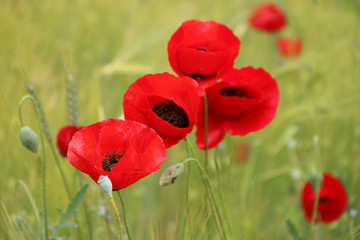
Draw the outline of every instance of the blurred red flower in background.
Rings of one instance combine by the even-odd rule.
[[[172,68],[179,76],[188,76],[198,81],[199,85],[205,87],[209,86],[217,80],[221,78],[222,74],[233,67],[234,61],[238,54],[240,46],[240,41],[227,26],[213,21],[208,21],[190,20],[182,23],[181,27],[172,35],[170,40],[168,43],[168,49],[169,61]]]
[[[277,40],[277,47],[280,54],[285,57],[292,57],[297,56],[301,53],[302,47],[302,41],[299,39],[290,38],[286,37],[279,37]]]
[[[67,126],[60,129],[57,135],[57,146],[61,156],[66,157],[67,155],[68,145],[71,140],[73,136],[78,130],[82,128],[83,127],[71,126]]]
[[[251,26],[255,29],[268,32],[270,33],[279,31],[280,30],[284,27],[285,27],[287,22],[286,17],[282,9],[276,5],[272,3],[265,3],[260,6],[253,12],[252,13],[249,20]]]
[[[248,161],[250,154],[251,146],[249,142],[245,141],[240,141],[242,142],[235,143],[233,147],[234,157],[234,158],[235,163],[242,164],[240,163],[245,163]]]
[[[346,191],[343,185],[340,180],[328,173],[324,173],[323,175],[321,187],[319,195],[318,205],[317,210],[316,222],[329,223],[339,218],[345,210],[347,206],[348,199]],[[307,221],[311,222],[312,218],[316,195],[313,187],[309,181],[304,186],[302,192],[302,205]]]
[[[100,176],[108,176],[112,183],[113,190],[118,190],[126,187],[134,183],[153,172],[157,171],[161,163],[165,160],[167,155],[163,142],[157,133],[152,129],[142,124],[130,121],[125,121],[117,119],[109,119],[81,128],[74,136],[69,144],[68,155],[68,161],[77,169],[87,174],[96,182],[98,181]]]
[[[168,73],[160,73],[158,74],[148,74],[134,82],[128,89],[124,96],[123,104],[123,108],[125,119],[140,122],[154,129],[162,138],[166,147],[170,147],[186,137],[192,130],[195,124],[196,116],[200,101],[198,84],[192,79],[188,77],[177,77]]]
[[[271,75],[261,68],[256,69],[252,67],[247,67],[239,69],[232,69],[223,76],[222,81],[215,84],[206,91],[208,102],[208,148],[214,148],[224,137],[226,132],[232,135],[239,135],[243,136],[251,132],[257,131],[263,128],[269,124],[275,116],[279,101],[279,90],[276,82]],[[201,149],[205,149],[205,127],[204,100],[202,97],[202,102],[199,109],[196,125],[197,125],[196,140],[197,146]]]

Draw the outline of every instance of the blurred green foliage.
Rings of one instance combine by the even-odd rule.
[[[116,118],[122,116],[122,98],[128,86],[138,78],[148,73],[172,72],[167,59],[167,43],[171,35],[183,21],[190,19],[213,20],[223,23],[232,29],[242,43],[235,67],[252,65],[268,70],[278,82],[281,96],[277,117],[267,128],[244,137],[228,137],[219,153],[220,171],[211,166],[209,173],[223,206],[232,231],[232,239],[287,239],[291,237],[286,224],[289,218],[301,236],[308,236],[311,227],[304,219],[300,204],[301,187],[312,171],[328,171],[341,178],[348,192],[350,206],[359,209],[360,159],[360,6],[359,1],[311,0],[300,1],[280,0],[276,1],[286,12],[289,22],[287,28],[274,36],[250,29],[247,24],[249,14],[259,1],[232,0],[220,1],[213,0],[183,1],[167,0],[95,0],[57,1],[1,0],[0,5],[0,101],[0,141],[2,145],[0,156],[0,239],[29,239],[30,235],[25,228],[21,232],[11,219],[22,216],[33,228],[36,224],[31,205],[23,191],[16,187],[18,179],[26,182],[38,206],[41,207],[41,163],[37,156],[22,147],[19,137],[20,123],[17,112],[18,101],[26,94],[26,83],[31,82],[39,93],[54,137],[60,127],[67,125],[66,100],[66,77],[73,73],[78,87],[81,125],[86,125],[108,118]],[[214,220],[209,216],[200,179],[194,167],[191,172],[190,195],[190,217],[185,219],[185,177],[180,177],[174,186],[161,188],[157,184],[163,169],[186,158],[185,145],[181,143],[168,150],[168,160],[162,164],[162,169],[123,191],[130,227],[135,239],[217,239]],[[84,200],[91,217],[91,232],[83,209],[77,214],[81,232],[73,230],[74,239],[112,239],[117,232],[115,218],[105,197],[91,179],[78,172],[64,158],[62,164],[74,195],[86,181],[90,186]],[[68,201],[59,173],[49,151],[47,151],[49,177],[47,183],[50,221],[57,221],[57,206],[65,209]],[[360,222],[358,215],[351,222],[346,213],[338,221],[329,225],[319,225],[319,233],[323,239],[350,239],[352,233],[359,232]],[[274,41],[280,35],[299,37],[304,41],[303,52],[297,59],[282,59],[277,53]],[[250,158],[242,164],[231,158],[232,152],[242,140],[250,143]],[[23,105],[24,122],[38,132],[35,115],[31,103]],[[313,137],[318,135],[319,143],[317,147],[313,144]],[[204,152],[197,151],[200,162]],[[354,229],[349,233],[350,224]],[[195,141],[192,133],[190,140]]]

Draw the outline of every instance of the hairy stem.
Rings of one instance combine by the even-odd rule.
[[[122,208],[123,218],[124,223],[128,238],[130,240],[132,239],[131,236],[128,225],[126,215],[126,211],[124,203],[122,196],[120,192],[120,190],[118,190],[117,193],[119,197],[121,204]]]
[[[117,207],[112,195],[110,196],[109,197],[110,201],[114,209],[116,216],[118,224],[119,230],[119,234],[120,240],[123,240],[123,236],[122,227],[121,221],[118,209],[117,208]]]
[[[23,121],[21,109],[24,102],[24,101],[28,99],[32,101],[34,105],[36,115],[39,127],[40,133],[40,139],[42,151],[42,163],[43,161],[42,168],[43,172],[42,185],[42,193],[43,207],[44,215],[45,235],[45,239],[47,240],[49,239],[48,222],[47,202],[46,197],[46,169],[47,165],[45,148],[44,137],[45,132],[42,126],[41,116],[40,112],[39,107],[37,104],[37,102],[33,96],[27,95],[21,99],[21,100],[18,107],[19,116],[21,124],[23,125]]]
[[[210,199],[210,201],[213,213],[215,217],[216,225],[219,231],[221,238],[222,239],[226,240],[227,239],[227,235],[224,226],[221,214],[220,213],[218,206],[213,189],[213,187],[207,174],[205,170],[197,160],[193,158],[188,158],[182,163],[184,164],[191,161],[195,163],[195,164],[198,168],[201,174],[204,186],[207,193]]]

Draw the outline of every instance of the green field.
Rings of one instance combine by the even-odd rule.
[[[223,1],[108,0],[51,1],[1,0],[0,5],[0,125],[0,141],[2,145],[0,156],[0,239],[43,239],[37,224],[37,213],[42,223],[42,147],[37,155],[22,147],[19,137],[20,123],[18,112],[18,105],[23,96],[27,95],[26,84],[31,83],[39,94],[54,140],[59,128],[67,125],[66,80],[69,73],[75,77],[78,91],[80,124],[87,125],[106,119],[122,117],[122,99],[129,85],[147,73],[173,72],[168,61],[167,44],[172,34],[187,19],[214,20],[227,25],[242,42],[235,64],[236,68],[247,66],[263,67],[276,79],[280,90],[280,102],[276,117],[271,124],[262,130],[243,137],[226,137],[222,146],[209,152],[210,162],[208,172],[227,227],[229,239],[293,239],[286,222],[290,220],[304,239],[360,239],[360,216],[350,218],[347,211],[335,223],[313,226],[305,220],[300,200],[302,186],[314,172],[329,172],[341,179],[348,193],[349,209],[360,210],[360,2],[356,0],[305,0],[301,1],[275,0],[286,12],[289,24],[282,32],[273,35],[253,30],[248,25],[248,18],[254,6],[261,1],[230,0]],[[137,240],[208,239],[220,239],[213,216],[206,201],[203,185],[195,165],[191,166],[189,195],[189,215],[186,214],[186,194],[187,174],[183,174],[173,186],[161,187],[157,183],[164,169],[187,158],[184,141],[167,150],[168,157],[159,170],[122,191],[132,238]],[[59,236],[71,235],[70,239],[117,239],[118,232],[116,218],[107,197],[90,178],[72,167],[67,160],[56,153],[57,158],[64,171],[72,196],[87,182],[89,187],[76,215],[70,219],[78,228],[67,227],[60,231]],[[49,220],[54,226],[61,217],[57,208],[66,210],[69,199],[49,143],[44,145],[47,164],[46,196]],[[284,60],[275,49],[275,40],[278,35],[294,36],[303,39],[303,51],[299,57]],[[22,111],[24,123],[40,133],[31,101],[24,103]],[[238,162],[233,150],[242,142],[250,143],[250,156],[246,162]],[[26,185],[38,210],[35,211],[22,182]],[[204,158],[204,151],[196,150],[200,163]],[[189,138],[195,148],[195,129]],[[120,202],[115,193],[114,197],[120,209]]]

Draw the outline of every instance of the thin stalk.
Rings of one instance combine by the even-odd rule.
[[[123,235],[122,226],[120,218],[119,212],[118,210],[115,202],[112,195],[110,196],[109,197],[110,201],[114,209],[116,216],[118,224],[120,237],[120,240],[123,240]]]
[[[93,230],[92,221],[91,216],[89,210],[87,199],[85,198],[83,201],[83,208],[85,213],[86,221],[88,226],[88,230],[90,237],[91,240],[94,240],[95,238]],[[81,174],[80,176],[80,171],[76,171],[76,174],[78,177],[80,185],[81,187],[83,184],[83,180]],[[75,220],[78,224],[78,220],[75,214]],[[81,231],[77,232],[80,233],[81,233]]]
[[[119,197],[121,204],[122,208],[123,218],[124,223],[128,238],[128,240],[131,240],[132,239],[131,236],[128,225],[126,215],[126,211],[124,203],[122,196],[120,192],[120,190],[119,190],[117,191],[116,191]]]
[[[49,144],[56,163],[57,167],[60,172],[61,177],[64,185],[65,185],[66,191],[68,195],[69,199],[71,199],[71,195],[68,183],[67,182],[65,175],[57,155],[55,149],[53,142],[53,138],[50,129],[45,113],[40,100],[33,86],[28,84],[27,89],[33,99],[35,104],[37,107],[39,115],[42,128],[42,130],[44,133]]]
[[[53,143],[53,139],[51,133],[49,125],[40,100],[34,88],[30,84],[27,89],[31,95],[26,96],[20,101],[18,110],[21,124],[23,125],[23,121],[22,117],[21,112],[22,103],[27,99],[31,99],[35,106],[40,130],[43,134],[40,134],[40,138],[43,151],[43,158],[45,155],[45,147],[44,134],[48,142],[50,146],[51,151],[56,163],[57,167],[59,171],[69,200],[71,200],[71,193],[65,175],[64,171],[61,165]],[[77,227],[79,234],[80,239],[82,235],[81,233],[81,229]],[[75,215],[75,221],[79,227],[79,221]],[[42,166],[46,168],[46,161],[44,166]],[[47,216],[46,219],[47,222]],[[47,231],[47,226],[46,229]]]
[[[46,169],[47,165],[45,148],[44,139],[44,130],[42,127],[41,117],[39,107],[36,100],[35,100],[33,96],[27,95],[21,99],[21,100],[19,104],[18,109],[20,121],[23,127],[23,120],[21,110],[22,105],[24,101],[28,99],[32,101],[34,105],[35,110],[40,132],[40,139],[42,151],[43,169],[42,167],[43,172],[42,185],[42,191],[43,207],[44,215],[45,235],[45,239],[47,240],[49,239],[48,222],[47,202],[46,199]]]
[[[19,179],[18,184],[22,185],[26,192],[26,193],[28,196],[34,211],[37,224],[41,233],[41,235],[44,239],[44,236],[43,231],[41,226],[41,222],[38,209],[32,196],[28,188],[25,183],[21,180],[20,181]]]
[[[311,228],[310,233],[314,238],[315,234],[316,220],[318,212],[317,210],[319,201],[319,192],[321,191],[315,190],[315,201],[313,211],[311,222]]]
[[[50,147],[52,155],[53,155],[56,164],[62,179],[67,195],[70,200],[71,198],[71,192],[69,186],[69,185],[66,178],[65,173],[61,164],[57,153],[54,146],[53,141],[49,142]]]
[[[356,232],[354,230],[354,223],[353,219],[350,219],[349,228],[349,230],[350,240],[354,240],[356,239],[355,236]]]
[[[225,240],[227,239],[227,235],[224,226],[221,214],[220,213],[218,206],[213,189],[213,187],[207,174],[205,170],[197,160],[193,158],[188,158],[182,163],[184,164],[191,161],[195,163],[195,164],[198,168],[201,174],[205,188],[206,191],[208,195],[211,203],[212,210],[214,214],[216,222],[216,225],[219,231],[221,238]]]
[[[318,141],[319,141],[318,136],[314,136],[313,141],[314,146],[316,153],[316,157],[317,161],[316,162],[317,166],[316,167],[319,173],[318,177],[316,174],[315,179],[315,186],[313,186],[315,193],[315,200],[312,218],[311,221],[311,233],[314,239],[315,239],[317,233],[316,232],[316,221],[318,213],[318,207],[320,194],[321,190],[322,180],[322,174],[320,171],[321,167],[320,165],[320,161],[321,159],[319,146]]]
[[[71,194],[70,190],[69,185],[67,182],[65,174],[61,164],[59,160],[54,146],[53,139],[48,121],[47,120],[44,110],[39,97],[36,92],[34,87],[32,85],[28,85],[27,89],[33,98],[37,107],[40,118],[40,122],[42,127],[42,130],[45,135],[56,163],[57,167],[59,171],[69,200],[71,200]],[[77,228],[78,234],[80,240],[82,237],[81,228]],[[75,221],[78,226],[79,226],[79,222],[77,217],[75,215]]]
[[[186,185],[185,195],[186,201],[186,208],[187,214],[189,217],[190,212],[189,205],[189,189],[190,181],[191,165],[189,165],[187,170]],[[187,157],[190,158],[192,157],[195,158],[195,153],[187,137],[184,139],[186,146]]]
[[[219,186],[221,186],[220,170],[220,165],[218,161],[218,146],[215,147],[214,156],[214,161],[216,169],[216,173]]]
[[[204,110],[205,126],[205,170],[209,169],[208,168],[208,103],[206,94],[204,94]]]
[[[234,163],[234,156],[233,143],[232,139],[229,134],[227,134],[228,142],[228,143],[230,147],[230,152],[229,150],[230,154],[229,169],[231,169]]]
[[[218,155],[218,146],[215,147],[214,156],[214,160],[217,172],[217,176],[218,184],[219,188],[218,189],[220,194],[219,195],[220,202],[222,211],[224,215],[224,217],[226,224],[228,231],[229,229],[230,234],[230,236],[232,232],[226,211],[225,205],[221,188],[222,184],[223,186],[220,174],[221,168],[220,170],[220,165]]]

